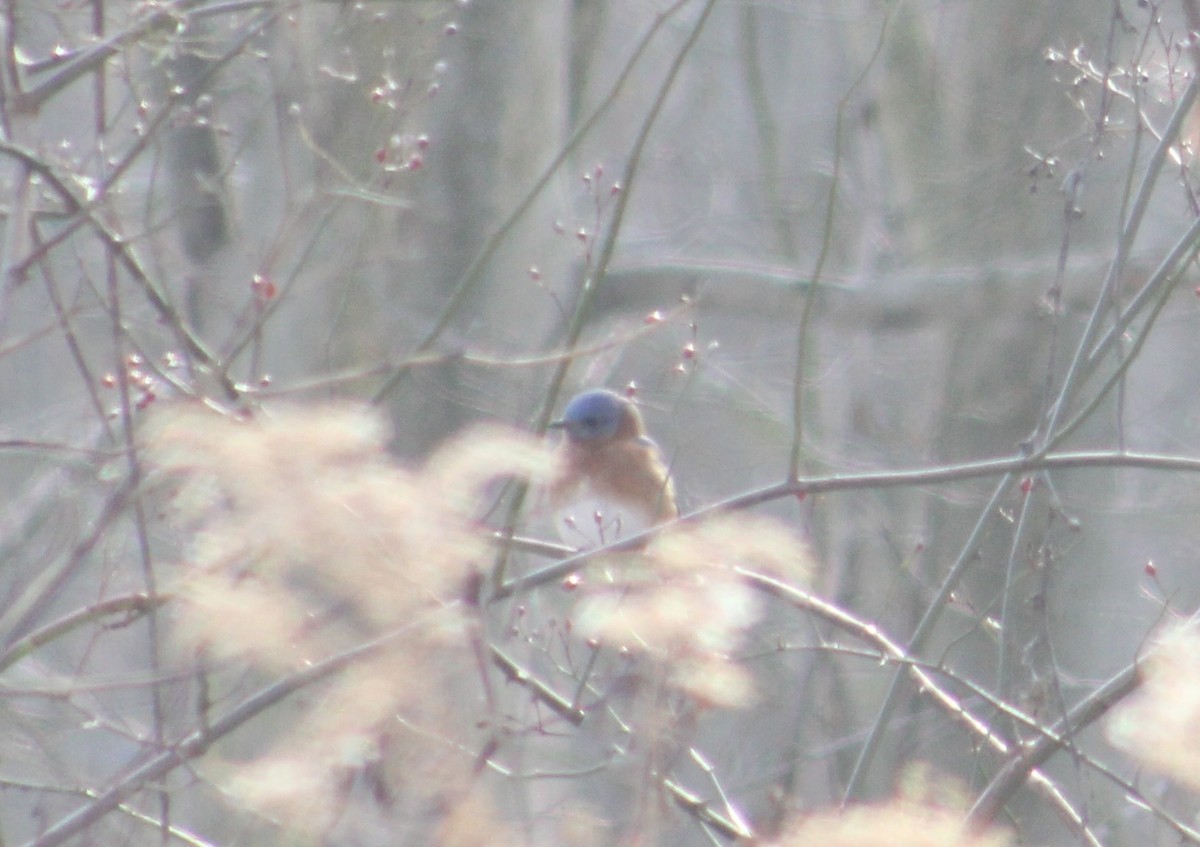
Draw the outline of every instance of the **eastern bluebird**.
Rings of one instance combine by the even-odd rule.
[[[640,412],[631,401],[614,392],[598,388],[578,394],[566,406],[562,418],[549,425],[564,430],[561,471],[550,487],[550,500],[560,536],[571,545],[597,546],[628,537],[678,516],[673,486],[656,444],[647,437]]]

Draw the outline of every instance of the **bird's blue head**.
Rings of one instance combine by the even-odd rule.
[[[603,389],[595,389],[578,394],[566,406],[561,419],[553,422],[550,426],[564,429],[569,439],[576,442],[586,442],[614,438],[623,428],[628,430],[632,421],[633,434],[637,434],[637,412],[629,401],[617,393]]]

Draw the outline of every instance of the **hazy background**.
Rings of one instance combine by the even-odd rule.
[[[1193,72],[1184,3],[983,2],[473,0],[469,2],[174,2],[155,7],[97,1],[8,3],[3,12],[3,298],[0,302],[0,477],[8,494],[0,519],[0,630],[7,646],[69,613],[177,578],[180,536],[153,498],[142,501],[130,435],[156,407],[188,395],[228,409],[345,398],[375,404],[394,428],[393,454],[415,464],[455,430],[482,419],[529,429],[580,387],[635,385],[649,428],[669,458],[686,512],[786,480],[794,453],[801,477],[939,467],[1054,449],[1195,455],[1200,312],[1194,271],[1157,282],[1151,274],[1197,218],[1190,118],[1151,188],[1126,253],[1117,247],[1156,144]],[[1196,608],[1196,475],[1113,461],[1104,467],[1021,476],[982,474],[950,484],[858,485],[759,505],[810,541],[818,566],[811,589],[906,644],[947,572],[961,558],[966,574],[918,657],[948,667],[1047,724],[1133,660],[1156,623]],[[85,614],[86,624],[1,661],[0,837],[15,845],[34,838],[135,764],[197,725],[190,661],[169,648],[170,605],[152,628]],[[718,783],[755,827],[841,799],[894,669],[813,646],[857,643],[794,610],[771,607],[743,652],[761,691],[753,708],[704,713],[691,740],[717,767],[716,783],[685,758],[669,771],[707,800]],[[969,804],[1003,761],[907,689],[871,765],[853,784],[856,799],[890,796],[916,761],[955,778]],[[522,803],[520,843],[569,843],[547,820],[576,792],[614,821],[633,778],[584,730],[553,750],[529,733],[522,767],[598,768],[571,781],[499,780]],[[1135,783],[1167,811],[1149,812],[1079,759],[1062,753],[1047,769],[1102,844],[1178,843],[1166,819],[1190,821],[1195,801],[1162,779]],[[282,837],[221,789],[217,767],[177,773],[130,802],[213,843],[266,843]],[[1007,819],[1029,843],[1088,843],[1032,791],[1016,794]],[[1153,287],[1091,367],[1070,369],[1089,318],[1101,337],[1148,279]],[[160,829],[114,813],[87,843],[167,838]],[[655,844],[710,844],[692,817],[676,813]],[[1133,781],[1137,772],[1090,728],[1079,744]],[[153,715],[147,679],[182,674]],[[286,735],[290,712],[281,708],[256,719]],[[956,690],[984,721],[997,716],[973,691]],[[576,333],[582,354],[556,379]],[[1011,740],[1026,733],[999,719],[995,731]],[[517,573],[546,561],[518,555]],[[1091,411],[1059,441],[1064,423]]]

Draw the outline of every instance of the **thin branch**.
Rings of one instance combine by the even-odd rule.
[[[606,95],[592,112],[579,126],[523,197],[485,243],[455,285],[446,304],[430,329],[416,346],[406,360],[418,357],[431,349],[481,278],[483,269],[571,154],[585,139],[600,119],[617,101],[656,35],[689,0],[680,0],[672,8],[659,15],[638,42],[633,52],[620,71]],[[402,364],[373,396],[372,402],[379,403],[394,390],[407,370]]]
[[[51,825],[36,839],[24,847],[56,847],[84,830],[111,812],[132,795],[164,777],[178,767],[205,753],[211,744],[232,732],[271,707],[300,691],[339,672],[353,663],[381,651],[420,625],[422,621],[413,621],[376,639],[312,664],[262,689],[208,724],[206,728],[193,731],[169,749],[157,753],[114,780],[110,786],[90,801]]]
[[[1008,756],[1014,749],[995,732],[995,728],[970,713],[959,699],[946,689],[924,668],[912,661],[907,651],[885,634],[876,624],[859,619],[849,612],[818,597],[775,578],[736,566],[734,570],[748,585],[794,607],[810,612],[877,649],[890,660],[902,663],[923,696],[971,733],[979,744],[1002,756]],[[1079,814],[1067,801],[1053,781],[1035,767],[1031,767],[1026,776],[1055,808],[1080,834],[1093,844],[1100,844]]]
[[[122,624],[130,622],[167,602],[171,595],[161,594],[153,597],[145,593],[133,593],[110,598],[81,608],[37,629],[12,644],[0,654],[0,673],[41,647],[86,624],[102,622],[105,618],[119,615],[123,617]]]
[[[721,512],[742,510],[780,499],[828,492],[947,484],[981,478],[1050,470],[1120,468],[1200,473],[1200,459],[1184,457],[1124,451],[1092,451],[1017,457],[964,463],[931,468],[832,475],[804,478],[776,484],[738,495],[704,507],[673,521],[605,546],[580,552],[554,564],[498,586],[492,594],[491,600],[502,599],[560,579],[606,554],[639,549],[654,537],[680,523],[694,522]]]

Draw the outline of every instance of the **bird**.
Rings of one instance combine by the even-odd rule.
[[[631,400],[608,389],[591,389],[578,394],[568,402],[561,417],[548,425],[565,433],[560,448],[560,468],[548,491],[559,535],[571,546],[596,547],[619,541],[678,517],[673,483],[657,445],[648,437],[641,413]]]

